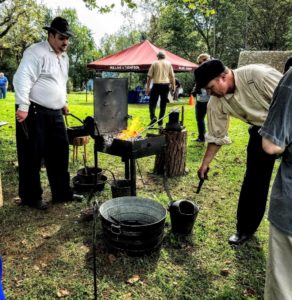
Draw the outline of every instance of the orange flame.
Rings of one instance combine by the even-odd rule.
[[[145,129],[141,127],[139,120],[139,118],[134,118],[131,122],[128,128],[122,131],[117,137],[118,138],[124,140],[128,140],[128,139],[136,137],[138,134],[144,130]]]

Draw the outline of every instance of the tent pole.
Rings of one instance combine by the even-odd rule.
[[[85,84],[86,90],[86,104],[88,101],[88,89],[87,82],[88,84],[88,79],[87,77],[86,86]]]

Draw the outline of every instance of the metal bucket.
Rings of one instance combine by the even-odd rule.
[[[199,210],[198,206],[193,202],[188,200],[180,200],[176,201],[170,202],[168,209],[170,213],[171,223],[171,229],[174,234],[188,235],[191,234],[194,226],[195,221],[197,217]]]
[[[111,187],[112,197],[114,198],[127,196],[131,196],[131,182],[132,181],[124,179],[126,180],[115,180],[111,182]]]
[[[70,113],[70,114],[65,115],[65,120],[67,128],[67,132],[69,143],[69,144],[73,144],[74,138],[79,137],[86,136],[90,135],[89,134],[84,126],[84,122],[80,119],[74,115]],[[69,127],[68,123],[67,116],[71,116],[76,119],[82,123],[82,126],[77,126]]]
[[[116,251],[122,251],[129,255],[135,256],[139,256],[152,253],[160,248],[164,235],[164,225],[167,213],[166,209],[159,203],[149,199],[131,196],[132,197],[120,197],[109,200],[102,204],[99,209],[103,233],[103,239],[108,249]]]

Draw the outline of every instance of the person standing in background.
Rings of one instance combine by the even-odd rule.
[[[268,259],[266,271],[265,293],[264,300],[289,300],[292,296],[292,287],[291,283],[292,273],[292,120],[291,116],[292,106],[292,69],[290,68],[280,82],[274,93],[273,100],[266,120],[259,132],[263,138],[262,143],[263,148],[268,154],[275,155],[281,155],[281,162],[272,188],[268,218],[270,222]]]
[[[195,87],[193,95],[196,97],[195,114],[197,123],[198,133],[198,138],[195,140],[198,142],[205,142],[206,127],[205,122],[205,117],[207,113],[207,107],[210,96],[208,95],[206,90],[203,88],[198,89]],[[210,60],[211,56],[207,53],[203,53],[199,55],[197,59],[197,63],[200,65],[206,61]]]
[[[163,118],[165,114],[166,106],[168,102],[168,95],[171,85],[172,92],[175,93],[175,81],[174,72],[171,63],[165,59],[165,53],[161,51],[157,54],[158,60],[154,61],[151,66],[148,72],[147,76],[146,91],[146,95],[150,95],[149,104],[150,120],[150,126],[158,121],[155,115],[156,106],[158,101],[160,95],[160,111],[158,124],[161,128],[164,121],[160,118]],[[150,84],[153,80],[153,85],[150,93]]]
[[[175,92],[173,94],[173,100],[176,101],[177,101],[179,97],[179,93],[181,85],[177,78],[175,78]]]
[[[8,87],[8,80],[6,76],[5,77],[3,72],[0,72],[0,99],[4,99],[6,98],[6,94]]]
[[[68,170],[69,158],[69,144],[63,114],[68,114],[66,83],[68,79],[69,60],[66,53],[70,37],[74,35],[69,31],[68,21],[61,17],[56,17],[52,22],[50,27],[44,27],[48,32],[48,40],[30,46],[25,52],[13,79],[16,101],[16,135],[19,170],[19,193],[21,204],[38,209],[46,209],[47,207],[42,198],[42,189],[40,179],[40,172],[42,160],[44,160],[52,195],[52,202],[56,203],[74,200],[79,195],[74,195],[70,187],[70,178]]]

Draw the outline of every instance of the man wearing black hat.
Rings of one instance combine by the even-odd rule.
[[[208,106],[208,132],[206,135],[206,139],[208,146],[201,165],[198,171],[198,176],[202,179],[206,179],[209,165],[222,145],[231,143],[228,134],[229,120],[230,116],[238,118],[251,125],[249,129],[249,140],[247,148],[247,155],[246,170],[239,198],[237,213],[237,232],[229,238],[229,243],[239,245],[250,239],[257,229],[264,215],[270,180],[275,160],[275,156],[269,155],[262,150],[262,137],[257,133],[267,117],[269,107],[272,100],[273,93],[281,78],[282,74],[272,67],[265,65],[257,65],[255,64],[244,66],[235,70],[230,70],[219,60],[214,59],[206,62],[199,66],[195,71],[196,84],[200,87],[206,89],[211,96]]]
[[[73,35],[69,30],[68,22],[60,17],[56,17],[52,22],[50,27],[44,27],[48,32],[48,40],[30,46],[25,52],[13,80],[16,99],[16,134],[19,169],[19,194],[22,204],[38,209],[46,209],[46,205],[42,199],[42,189],[40,179],[41,163],[44,159],[52,195],[52,201],[56,203],[73,200],[74,196],[69,185],[70,179],[68,171],[69,151],[69,146],[63,115],[68,113],[66,86],[68,78],[69,61],[66,52],[69,42],[69,38]]]

